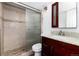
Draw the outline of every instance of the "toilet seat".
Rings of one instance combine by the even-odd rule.
[[[34,44],[32,47],[33,51],[41,51],[42,46],[41,43],[36,43],[38,44]]]

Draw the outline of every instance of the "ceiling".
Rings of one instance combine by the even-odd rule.
[[[46,6],[50,4],[50,2],[20,2],[23,3],[34,8],[41,10]]]

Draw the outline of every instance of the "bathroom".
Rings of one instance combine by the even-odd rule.
[[[79,56],[79,39],[78,41],[79,35],[79,16],[78,18],[79,12],[79,3],[77,2],[0,2],[0,55],[3,56]],[[64,12],[66,13],[61,13]],[[61,51],[63,52],[60,52]]]

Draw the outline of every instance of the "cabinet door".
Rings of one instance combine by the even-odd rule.
[[[51,46],[50,49],[50,56],[54,56],[54,46]]]
[[[54,55],[57,56],[70,56],[71,55],[71,51],[66,49],[67,48],[61,47],[58,47],[54,48]]]
[[[52,26],[53,28],[56,27],[54,28],[58,27],[58,2],[57,2],[53,4],[52,7]]]
[[[46,44],[43,43],[42,48],[42,55],[45,56],[50,56],[50,46]]]

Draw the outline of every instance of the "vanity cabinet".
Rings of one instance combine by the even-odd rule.
[[[42,37],[42,55],[45,56],[79,56],[79,46],[74,45],[67,43],[55,40],[56,39],[51,39],[46,37]]]

